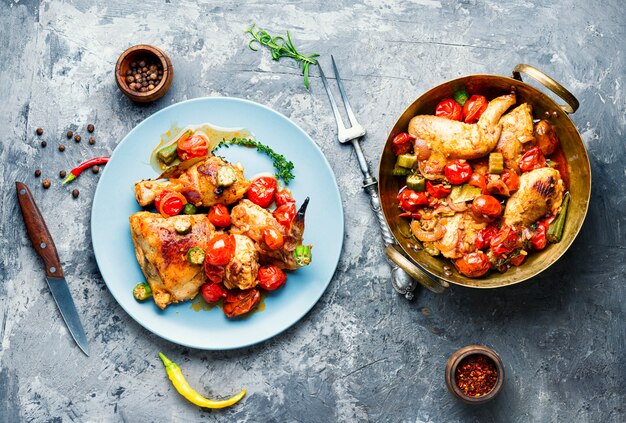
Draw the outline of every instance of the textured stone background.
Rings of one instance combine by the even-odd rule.
[[[0,3],[0,193],[1,244],[0,267],[0,422],[33,421],[234,421],[549,422],[553,421],[616,422],[626,419],[624,277],[626,273],[624,136],[626,131],[625,64],[626,13],[622,1],[452,0],[296,2],[292,1],[224,1],[201,5],[194,1],[147,0],[131,2],[4,0]],[[159,339],[134,322],[116,303],[102,282],[92,253],[89,228],[90,202],[98,179],[89,173],[74,184],[82,193],[76,201],[59,185],[58,171],[92,155],[110,153],[127,132],[144,118],[170,104],[200,96],[236,96],[261,102],[287,115],[311,134],[328,158],[338,178],[346,214],[346,242],[338,270],[326,294],[306,318],[285,333],[259,346],[230,352],[208,352],[185,349]],[[572,90],[582,103],[574,118],[589,151],[594,180],[592,200],[585,226],[567,255],[539,277],[519,286],[485,292],[454,287],[443,297],[421,291],[411,303],[392,292],[373,215],[357,181],[361,180],[353,152],[335,143],[335,123],[315,69],[310,93],[303,89],[299,71],[292,62],[272,62],[267,51],[252,53],[242,32],[253,21],[275,33],[290,29],[302,51],[322,53],[321,62],[328,68],[332,52],[338,60],[356,113],[369,131],[363,147],[374,167],[388,130],[404,107],[429,87],[463,74],[482,73],[508,75],[518,61],[536,65]],[[56,242],[91,344],[92,357],[84,357],[70,338],[44,282],[42,267],[27,238],[14,195],[15,179],[31,185]],[[505,362],[508,378],[503,393],[490,404],[477,408],[466,407],[449,396],[442,379],[446,358],[460,346],[481,342],[496,348]],[[123,97],[114,84],[113,69],[118,55],[131,44],[150,43],[162,47],[174,62],[176,77],[167,95],[155,104],[140,108]],[[154,352],[162,350],[183,366],[191,384],[204,393],[226,394],[246,385],[249,394],[240,405],[225,411],[204,411],[185,402],[171,387]],[[70,143],[63,154],[56,149],[68,127],[86,136],[85,125],[96,123],[96,146]],[[55,185],[45,192],[33,175],[34,168],[41,168]],[[33,132],[42,125],[49,147],[42,151]]]

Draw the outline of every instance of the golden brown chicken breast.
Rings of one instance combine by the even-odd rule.
[[[518,157],[522,149],[523,144],[534,140],[533,131],[532,107],[528,103],[524,103],[505,115],[499,120],[502,127],[502,131],[495,150],[502,153],[505,167],[514,170],[519,173]]]
[[[258,283],[257,277],[259,268],[258,255],[254,242],[245,235],[234,234],[236,245],[233,259],[225,266],[225,273],[223,281],[224,285],[227,289],[231,289],[238,288],[243,290],[255,287]]]

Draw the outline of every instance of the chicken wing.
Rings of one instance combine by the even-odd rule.
[[[236,245],[234,255],[230,262],[225,267],[225,272],[223,281],[224,285],[227,289],[231,289],[238,288],[242,290],[253,288],[258,284],[257,278],[259,267],[258,258],[259,256],[254,243],[251,239],[244,235],[234,234]]]
[[[519,173],[518,158],[523,144],[534,140],[533,131],[532,107],[528,103],[524,103],[505,115],[499,120],[502,127],[502,131],[495,150],[502,153],[505,167],[514,170]]]
[[[518,191],[513,194],[507,202],[504,213],[504,223],[510,226],[520,226],[527,227],[531,225],[543,216],[555,214],[558,210],[561,204],[565,190],[564,185],[558,170],[548,167],[544,167],[522,174],[520,178],[520,187]]]
[[[505,111],[515,103],[516,97],[513,93],[495,98],[489,102],[488,106],[476,124],[468,124],[441,117],[429,115],[419,115],[412,118],[408,128],[409,133],[417,138],[426,142],[430,150],[439,152],[449,159],[475,159],[485,156],[494,149],[500,136],[502,127],[498,122]]]
[[[185,196],[189,202],[197,206],[211,206],[219,203],[229,205],[243,198],[251,182],[244,177],[241,165],[233,165],[216,156],[209,156],[174,176],[170,176],[169,180],[145,180],[135,184],[136,198],[140,206],[144,207],[151,205],[159,194],[166,189],[179,192]],[[224,174],[235,181],[224,187],[224,182],[217,180],[222,178]]]
[[[170,303],[194,299],[200,287],[205,281],[204,267],[190,264],[187,260],[187,252],[190,248],[195,247],[206,249],[207,242],[213,235],[215,231],[213,226],[208,220],[207,215],[179,215],[165,219],[159,214],[141,211],[130,216],[130,228],[137,260],[153,292],[153,298],[158,307],[163,309]],[[179,225],[190,225],[192,229],[186,234],[179,234],[175,228]]]

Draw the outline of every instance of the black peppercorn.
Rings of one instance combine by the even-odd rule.
[[[99,172],[100,168],[98,165],[95,165],[91,168],[93,173],[96,174]]]
[[[78,143],[79,142],[81,141],[81,136],[77,134],[77,135],[74,136],[74,141]]]
[[[66,175],[66,171],[65,170],[61,170],[59,173],[59,177],[61,178],[65,178]]]
[[[40,177],[42,172],[41,171],[40,169],[36,169],[34,173],[35,177]]]
[[[65,146],[64,144],[60,144],[58,148],[59,150],[59,151],[63,152],[65,150]]]
[[[68,131],[66,135],[68,139],[71,139],[73,137],[73,133],[70,129],[70,131]]]
[[[90,133],[94,132],[95,128],[93,124],[88,124],[87,129],[89,133]]]
[[[38,134],[40,137],[43,133],[43,128],[40,127],[36,129],[37,136]]]
[[[50,188],[51,184],[51,181],[47,178],[43,180],[42,183],[43,188],[46,189]]]
[[[93,137],[89,137],[88,143],[91,145],[94,145],[95,143],[95,138]]]
[[[41,147],[44,148],[47,146],[47,142],[44,140],[45,141],[41,141]]]
[[[72,192],[72,196],[75,198],[77,198],[79,195],[79,191],[78,189],[74,189]]]

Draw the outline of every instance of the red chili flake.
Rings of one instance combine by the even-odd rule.
[[[472,397],[479,397],[488,394],[494,387],[498,378],[497,369],[494,362],[489,357],[479,354],[475,354],[467,357],[462,360],[457,367],[455,375],[456,384],[465,395]]]

